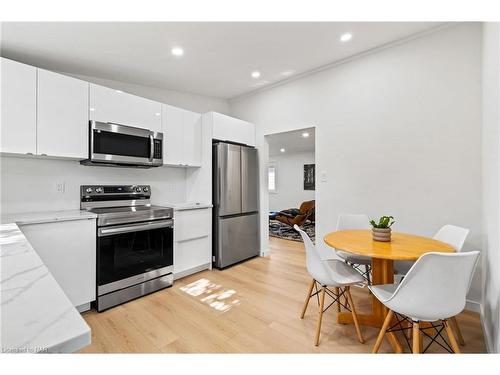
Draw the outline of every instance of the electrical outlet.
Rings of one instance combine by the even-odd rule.
[[[66,185],[64,181],[62,182],[57,182],[56,185],[56,191],[59,193],[64,194],[66,190]]]

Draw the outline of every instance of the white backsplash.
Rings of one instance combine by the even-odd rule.
[[[73,160],[60,160],[37,157],[24,157],[0,156],[1,179],[0,202],[0,208],[2,215],[15,213],[73,209],[79,209],[79,185],[92,184],[150,184],[152,189],[152,204],[158,204],[165,202],[184,202],[186,198],[186,172],[185,168],[162,167],[147,169],[119,168],[84,166]],[[61,188],[61,184],[64,192],[60,192]]]

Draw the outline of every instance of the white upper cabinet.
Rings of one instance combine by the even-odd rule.
[[[201,114],[185,110],[183,116],[183,121],[184,137],[183,141],[184,147],[184,158],[186,163],[191,166],[201,167],[202,139]]]
[[[183,110],[179,108],[168,105],[163,105],[162,122],[162,130],[164,138],[163,145],[163,163],[170,165],[178,165],[180,166],[184,164],[183,155]]]
[[[212,120],[213,139],[224,141],[229,141],[243,144],[251,146],[255,146],[255,125],[251,123],[225,115],[215,112],[210,112],[207,118]]]
[[[88,151],[89,114],[88,107],[89,83],[81,80],[44,70],[38,69],[37,136],[37,154],[42,155],[83,159],[88,156]]]
[[[162,118],[164,138],[163,152],[164,164],[168,165],[188,167],[186,166],[201,167],[201,143],[202,139],[201,114],[168,105],[163,105]]]
[[[24,154],[36,154],[36,84],[37,68],[3,58],[0,61],[1,65],[0,83],[1,89],[1,113],[0,152]]]
[[[147,129],[160,132],[162,127],[161,120],[161,103],[116,90],[94,84],[90,84],[90,119],[97,121],[114,123]]]

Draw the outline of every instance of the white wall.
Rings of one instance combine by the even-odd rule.
[[[302,153],[288,153],[283,155],[273,156],[269,156],[269,165],[274,165],[276,168],[276,192],[269,192],[269,207],[270,211],[278,211],[289,208],[298,208],[301,202],[315,199],[315,191],[311,190],[304,190],[303,183],[304,164],[314,164],[314,152],[306,152]]]
[[[481,24],[460,24],[387,48],[303,78],[230,102],[232,115],[257,124],[257,144],[261,151],[261,212],[267,212],[269,207],[266,183],[267,148],[264,135],[297,129],[313,123],[316,127],[316,168],[317,176],[316,197],[317,239],[334,229],[338,213],[365,213],[371,217],[389,214],[397,218],[396,230],[431,236],[443,225],[448,223],[468,227],[471,231],[465,247],[477,249],[481,247],[480,156],[481,96]],[[261,242],[265,251],[268,243],[266,217],[262,214],[261,227]],[[468,298],[480,301],[480,280],[475,280]],[[321,251],[332,253],[325,244],[319,242]]]
[[[144,169],[117,168],[82,166],[77,161],[5,156],[0,156],[1,189],[0,206],[2,215],[13,213],[75,209],[79,209],[79,186],[87,184],[150,184],[152,188],[152,202],[158,204],[165,202],[184,202],[186,198],[186,170],[181,168],[164,167]],[[66,192],[62,194],[56,191],[57,182],[66,182]]]
[[[482,258],[483,264],[483,309],[482,313],[486,339],[490,350],[498,353],[500,349],[500,237],[499,229],[500,225],[499,217],[500,213],[500,119],[500,28],[498,23],[485,23],[483,33],[483,93],[482,164],[483,250]]]

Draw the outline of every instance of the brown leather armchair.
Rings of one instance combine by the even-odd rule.
[[[281,211],[276,215],[275,219],[279,221],[292,227],[295,225],[302,226],[306,220],[315,221],[315,199],[310,201],[306,201],[301,204],[299,209],[290,209]]]

